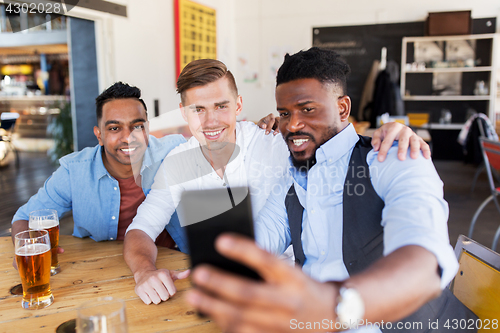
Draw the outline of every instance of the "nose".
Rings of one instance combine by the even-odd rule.
[[[203,124],[203,128],[211,128],[215,127],[218,123],[217,114],[214,110],[206,110],[204,118],[202,122]]]
[[[295,132],[299,131],[304,128],[304,123],[303,123],[299,112],[292,111],[290,114],[286,128],[289,132]]]
[[[122,142],[130,143],[136,141],[136,136],[137,132],[132,129],[125,128],[122,132],[122,134],[121,138]]]

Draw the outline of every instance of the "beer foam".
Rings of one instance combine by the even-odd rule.
[[[36,220],[30,220],[29,224],[29,228],[33,230],[41,230],[48,229],[54,227],[58,225],[58,220],[56,219],[38,219],[40,220],[34,219]]]
[[[23,246],[20,248],[18,248],[15,254],[19,256],[29,256],[41,254],[46,252],[50,250],[50,245],[48,244],[40,243],[37,243],[33,244],[27,244]]]

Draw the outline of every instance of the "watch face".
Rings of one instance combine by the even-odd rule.
[[[364,304],[363,300],[361,296],[357,290],[353,288],[349,288],[349,289],[342,287],[339,292],[340,292],[340,299],[336,309],[337,315],[340,322],[344,327],[354,328],[354,327],[358,326],[363,319],[364,311]]]

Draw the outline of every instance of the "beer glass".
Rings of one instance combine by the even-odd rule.
[[[15,235],[15,255],[19,273],[21,278],[23,291],[22,307],[26,309],[39,309],[44,308],[52,304],[54,299],[50,287],[50,271],[51,261],[50,240],[48,231],[44,230],[27,230],[19,233]]]
[[[59,224],[58,215],[56,210],[48,209],[44,209],[31,212],[29,218],[29,228],[32,230],[46,230],[49,232],[51,247],[51,275],[56,275],[60,270],[60,266],[58,260],[58,253],[57,255],[59,240]]]
[[[102,297],[84,303],[77,311],[77,333],[128,333],[124,301],[110,297]]]

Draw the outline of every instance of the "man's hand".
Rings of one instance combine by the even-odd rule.
[[[425,158],[429,159],[431,155],[429,145],[408,127],[398,122],[390,122],[383,125],[374,132],[372,139],[372,146],[375,151],[379,151],[378,158],[380,162],[384,161],[389,150],[395,140],[399,140],[398,147],[398,157],[401,161],[405,160],[408,148],[410,146],[410,156],[412,159],[416,159],[420,149]]]
[[[189,275],[190,271],[188,270],[181,272],[164,269],[156,269],[157,248],[153,241],[147,234],[140,230],[131,230],[125,234],[124,245],[124,259],[132,272],[136,283],[135,292],[142,299],[145,304],[149,304],[152,302],[156,304],[166,300],[175,294],[176,290],[174,283],[175,280],[185,278]]]
[[[266,136],[269,133],[274,130],[273,134],[275,135],[279,133],[279,126],[278,128],[279,122],[279,117],[276,117],[271,113],[265,117],[259,120],[257,124],[260,128],[265,129]]]
[[[310,322],[327,322],[330,326],[321,328],[327,331],[335,326],[335,313],[334,309],[338,292],[335,283],[320,283],[307,276],[299,269],[291,266],[257,247],[254,242],[240,236],[224,235],[218,238],[216,242],[216,248],[222,255],[244,264],[258,272],[264,281],[258,282],[221,271],[210,266],[201,266],[193,271],[193,281],[198,288],[188,293],[188,301],[203,313],[213,318],[223,331],[238,332],[287,332],[299,327],[299,323]]]
[[[188,277],[190,272],[189,270],[178,272],[165,269],[138,272],[133,275],[136,282],[135,292],[142,300],[146,304],[155,303],[153,304],[158,304],[162,301],[166,301],[167,300],[176,293],[176,288],[174,284],[174,281]]]

